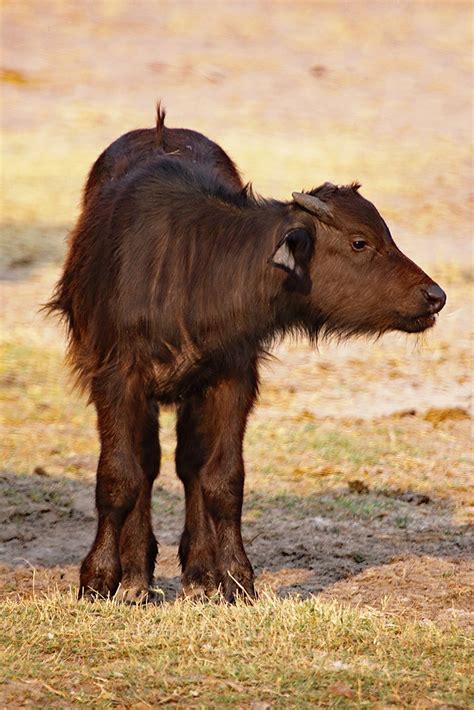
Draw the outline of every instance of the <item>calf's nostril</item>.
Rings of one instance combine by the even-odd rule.
[[[436,284],[434,283],[422,289],[423,294],[432,307],[433,312],[437,312],[441,310],[445,304],[446,300],[446,293]]]

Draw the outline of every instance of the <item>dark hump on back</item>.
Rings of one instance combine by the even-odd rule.
[[[234,163],[220,146],[202,134],[194,130],[177,128],[168,128],[164,126],[162,134],[162,146],[165,152],[175,155],[186,161],[193,163],[213,165],[220,173],[222,178],[226,181],[235,189],[241,189],[243,185],[239,171]]]
[[[138,165],[121,179],[117,187],[119,191],[117,195],[120,202],[128,200],[132,195],[136,195],[136,199],[143,199],[144,193],[162,194],[167,197],[167,201],[171,207],[175,198],[179,195],[183,197],[187,196],[191,200],[200,200],[207,198],[242,209],[256,204],[258,200],[254,197],[250,187],[245,187],[237,192],[222,175],[220,170],[211,163],[193,163],[163,154],[158,154],[146,162]]]
[[[132,170],[141,163],[145,162],[152,156],[163,152],[156,142],[156,129],[138,129],[129,132],[119,137],[103,151],[93,165],[87,179],[84,191],[84,196],[86,203],[90,198],[92,193],[98,188],[102,189],[106,184],[119,179]]]

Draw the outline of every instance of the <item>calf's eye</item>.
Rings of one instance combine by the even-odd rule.
[[[367,245],[366,241],[362,239],[357,239],[352,242],[352,248],[356,251],[360,251],[364,250]]]

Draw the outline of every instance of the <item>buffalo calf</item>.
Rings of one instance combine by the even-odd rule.
[[[211,594],[218,588],[230,602],[242,591],[254,597],[253,571],[242,544],[241,517],[244,481],[243,440],[247,419],[258,393],[258,362],[276,338],[288,333],[302,333],[313,341],[325,336],[378,335],[394,329],[417,334],[432,326],[446,299],[443,290],[399,250],[378,210],[360,194],[358,184],[340,187],[327,183],[285,202],[255,197],[250,189],[236,190],[206,161],[197,164],[158,154],[90,193],[71,239],[65,270],[48,307],[64,317],[69,337],[68,357],[80,383],[96,407],[101,449],[97,473],[98,528],[95,540],[81,567],[80,589],[85,596],[121,594],[128,600],[145,598],[153,575],[156,551],[150,513],[151,488],[160,466],[158,411],[160,402],[177,405],[176,470],[184,485],[186,501],[185,524],[179,549],[185,594]]]

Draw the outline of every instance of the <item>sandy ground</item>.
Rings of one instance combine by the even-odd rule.
[[[61,256],[65,232],[74,220],[82,181],[91,162],[112,139],[130,128],[152,124],[153,102],[161,96],[169,109],[170,123],[200,129],[227,148],[260,192],[286,198],[292,190],[330,180],[341,183],[358,177],[395,230],[401,246],[448,289],[448,304],[435,330],[424,337],[389,336],[375,343],[322,344],[318,353],[301,343],[284,343],[276,349],[277,360],[264,370],[261,402],[253,417],[247,454],[248,484],[243,534],[262,589],[269,587],[284,596],[313,594],[446,621],[454,616],[472,624],[473,542],[468,509],[472,489],[471,424],[472,285],[469,205],[469,7],[467,3],[342,2],[288,3],[245,3],[173,3],[131,2],[51,3],[45,13],[42,2],[6,3],[3,45],[4,152],[11,180],[4,177],[2,340],[60,352],[63,343],[58,328],[37,315],[37,305],[47,299],[59,269],[36,264]],[[26,594],[77,584],[77,567],[94,535],[93,480],[96,459],[95,442],[87,453],[41,454],[31,466],[28,423],[9,425],[17,440],[17,452],[6,451],[7,464],[0,477],[0,594]],[[382,460],[384,466],[346,461],[338,478],[327,461],[299,451],[290,454],[292,423],[307,421],[318,429],[370,437],[393,421],[422,453]],[[172,469],[173,431],[169,422],[162,433],[168,450],[154,504],[155,527],[162,547],[155,577],[167,600],[175,597],[179,587],[176,551],[182,524],[182,495]],[[2,382],[7,394],[23,377],[15,360],[7,361]],[[258,446],[258,427],[274,428],[277,438]],[[44,427],[53,452],[57,429]],[[57,372],[49,372],[51,388],[58,384]],[[293,467],[293,479],[279,473]]]

